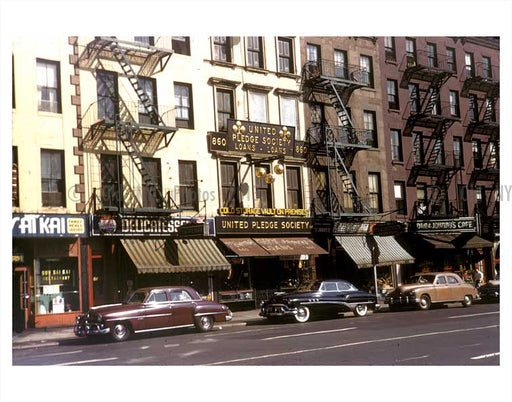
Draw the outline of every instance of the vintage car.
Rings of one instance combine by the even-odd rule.
[[[303,285],[298,287],[294,293],[276,294],[267,301],[263,302],[261,306],[260,316],[266,317],[271,320],[281,318],[292,317],[298,322],[303,323],[309,320],[312,315],[336,315],[341,312],[352,312],[358,317],[365,316],[369,310],[375,310],[377,302],[376,296],[357,289],[353,284],[343,280],[326,280],[324,281],[308,282]]]
[[[215,322],[224,322],[232,319],[232,312],[224,305],[209,301],[203,301],[198,293],[191,287],[177,286],[142,288],[130,293],[123,303],[92,307],[87,314],[77,316],[74,329],[75,335],[81,337],[99,334],[109,334],[116,341],[124,341],[133,333],[139,333],[196,326],[197,330],[203,332],[210,331],[213,327]]]
[[[417,307],[422,310],[428,310],[433,303],[439,303],[462,302],[463,306],[469,307],[477,297],[477,291],[475,287],[462,281],[462,280],[457,274],[445,272],[427,273],[417,274],[410,278],[407,283],[399,286],[393,291],[386,295],[385,302],[392,311],[398,310],[402,307]]]
[[[499,302],[500,286],[500,280],[491,280],[486,283],[478,288],[478,292],[480,297],[483,302]]]

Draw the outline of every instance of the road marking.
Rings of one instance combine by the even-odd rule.
[[[494,312],[480,313],[474,314],[462,315],[446,317],[449,318],[460,318],[471,317],[484,315],[495,314],[499,314],[499,311]]]
[[[179,344],[168,344],[164,345],[164,347],[177,347],[181,345]]]
[[[495,353],[488,354],[472,357],[471,358],[472,360],[476,360],[481,359],[488,358],[501,355],[500,354],[500,352]]]
[[[415,360],[427,358],[431,355],[425,355],[423,356],[413,357],[397,360],[395,361],[398,362],[403,362],[413,360]]]
[[[212,337],[228,335],[235,334],[239,334],[253,332],[259,332],[267,330],[270,330],[278,328],[277,326],[272,326],[274,327],[270,327],[261,329],[248,330],[229,332],[225,332],[217,334],[209,334],[205,336],[207,337]]]
[[[459,348],[469,347],[472,347],[481,345],[481,343],[474,343],[476,344],[460,345]]]
[[[191,357],[189,356],[195,355],[201,352],[200,350],[196,350],[194,351],[189,352],[185,353],[183,353],[182,352],[181,357]]]
[[[76,350],[78,351],[61,352],[51,353],[38,355],[28,356],[31,358],[47,357],[54,356],[63,355],[80,353],[84,351],[82,350]]]
[[[238,363],[244,361],[250,361],[283,356],[314,352],[343,348],[368,344],[416,338],[439,335],[444,334],[465,332],[488,329],[500,327],[497,325],[490,325],[492,326],[479,327],[463,329],[459,329],[447,331],[443,331],[412,335],[388,338],[356,342],[331,346],[301,350],[286,352],[264,355],[250,357],[216,362],[205,364],[206,365],[217,365],[233,363]]]
[[[139,348],[142,350],[144,350],[149,349],[150,346],[143,346]]]
[[[300,336],[313,335],[320,334],[337,332],[346,331],[354,329],[357,329],[357,327],[352,327],[348,328],[338,329],[333,330],[329,330],[313,332],[303,333],[288,335],[277,336],[273,337],[264,338],[261,340],[271,340],[285,338],[296,337]]]
[[[208,339],[198,339],[187,343],[192,344],[196,344],[213,343],[217,342],[219,341],[211,338],[206,338]]]
[[[111,358],[99,359],[87,360],[79,361],[69,362],[57,364],[55,365],[60,366],[74,365],[91,363],[116,360],[119,358],[117,357],[113,357]]]

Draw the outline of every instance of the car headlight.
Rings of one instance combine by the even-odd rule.
[[[411,292],[407,292],[406,295],[407,296],[411,297],[414,296],[415,296],[415,291],[409,291]]]

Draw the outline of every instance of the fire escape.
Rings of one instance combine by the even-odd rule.
[[[416,135],[413,144],[413,152],[407,166],[410,171],[407,183],[408,186],[415,186],[420,178],[430,178],[427,194],[426,205],[421,206],[422,217],[448,214],[443,209],[446,205],[448,188],[453,177],[461,167],[453,157],[454,155],[444,152],[444,139],[448,130],[459,118],[454,116],[448,104],[441,102],[440,97],[440,90],[454,72],[447,68],[446,61],[441,59],[435,54],[419,51],[415,54],[406,54],[401,63],[399,71],[403,72],[400,87],[409,89],[410,97],[410,102],[405,112],[407,121],[404,131],[404,136],[411,136],[415,130],[422,130],[427,129],[428,135]],[[427,88],[422,99],[420,85]],[[417,213],[419,208],[416,208],[413,213]]]
[[[83,115],[82,126],[84,133],[83,147],[85,151],[97,154],[106,151],[127,154],[141,177],[141,181],[156,202],[157,208],[170,213],[180,212],[169,192],[164,196],[156,177],[143,159],[152,156],[157,150],[168,146],[177,130],[174,126],[172,110],[153,104],[153,101],[143,88],[141,77],[150,77],[164,69],[172,54],[172,50],[164,49],[140,42],[121,41],[115,37],[95,37],[81,52],[79,58],[79,68],[98,74],[98,70],[107,71],[115,71],[121,68],[122,72],[121,76],[126,77],[137,101],[133,102],[125,101],[120,95],[116,85],[110,89],[111,97],[100,100],[90,105]],[[119,212],[123,207],[123,199],[134,200],[135,206],[140,207],[141,203],[134,191],[130,188],[127,178],[122,177],[123,194],[119,199]]]
[[[466,129],[464,140],[469,142],[475,140],[478,145],[482,139],[485,144],[484,151],[474,149],[472,161],[469,172],[471,175],[469,181],[468,188],[473,189],[477,188],[477,182],[484,182],[492,184],[488,189],[489,196],[482,195],[484,204],[477,205],[477,210],[481,215],[484,226],[494,220],[499,222],[499,202],[497,197],[499,184],[499,170],[500,140],[499,113],[497,106],[499,95],[499,70],[498,66],[482,63],[465,66],[460,76],[463,81],[463,88],[460,96],[469,97],[470,107],[464,122]],[[479,108],[479,103],[484,106]]]
[[[312,197],[313,203],[313,210],[316,216],[321,216],[336,220],[342,217],[363,217],[371,214],[358,191],[350,172],[351,166],[358,151],[371,148],[371,131],[355,128],[347,107],[350,97],[355,90],[368,85],[365,80],[368,73],[358,66],[334,63],[333,61],[322,60],[308,62],[303,66],[301,80],[301,89],[304,103],[330,105],[335,109],[338,121],[336,125],[320,124],[315,124],[307,130],[306,140],[308,148],[308,163],[315,181],[322,184]],[[340,194],[344,193],[348,200],[340,200]],[[320,178],[322,174],[326,174],[324,178]]]

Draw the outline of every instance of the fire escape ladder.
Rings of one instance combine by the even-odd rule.
[[[486,122],[490,122],[494,120],[495,110],[495,104],[496,100],[495,98],[491,98],[487,100],[483,120]]]
[[[140,86],[139,80],[131,64],[125,55],[123,50],[115,40],[109,45],[112,54],[119,64],[136,93],[141,103],[145,110],[151,117],[151,121],[157,124],[165,125],[155,108],[151,100],[144,90]]]
[[[440,87],[439,87],[432,85],[425,99],[426,103],[426,107],[423,109],[425,114],[432,114],[436,105],[437,105],[439,97],[440,91]]]
[[[354,127],[353,123],[338,91],[335,85],[332,80],[328,80],[324,85],[324,88],[327,90],[330,101],[337,113],[340,125],[343,127],[348,127],[352,128]]]
[[[427,159],[426,164],[430,166],[435,165],[437,162],[440,153],[442,149],[442,146],[444,135],[436,136],[433,135],[430,140],[430,141],[429,145],[433,143],[432,147],[431,145],[431,150]]]

